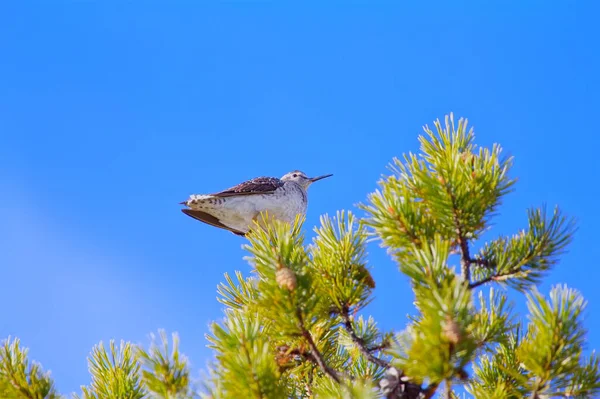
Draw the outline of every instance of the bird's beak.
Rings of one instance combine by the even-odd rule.
[[[313,183],[317,181],[328,177],[333,176],[333,174],[326,174],[328,175],[324,175],[316,177],[310,178],[309,180]]]

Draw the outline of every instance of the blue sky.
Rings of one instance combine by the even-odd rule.
[[[581,290],[589,301],[587,324],[591,348],[600,346],[600,295],[597,290],[599,249],[597,242],[598,194],[597,124],[600,61],[596,9],[591,2],[423,2],[402,5],[382,2],[321,3],[261,2],[55,2],[2,2],[0,10],[0,338],[18,335],[33,357],[51,370],[62,393],[70,393],[89,382],[85,358],[95,343],[113,338],[148,343],[148,334],[160,328],[178,332],[197,375],[210,356],[204,335],[210,322],[222,316],[215,291],[225,272],[248,271],[240,237],[202,224],[182,214],[178,204],[190,194],[216,191],[258,175],[278,176],[297,168],[314,175],[332,172],[335,176],[311,187],[306,236],[322,214],[351,208],[365,199],[392,158],[417,149],[421,126],[450,113],[470,119],[480,145],[501,144],[515,159],[516,191],[505,199],[494,233],[507,234],[525,226],[527,206],[556,203],[579,221],[579,230],[568,254],[540,288],[546,293],[551,284],[562,282]],[[412,309],[410,287],[383,250],[374,244],[368,249],[377,285],[376,299],[369,309],[385,329],[401,329]]]

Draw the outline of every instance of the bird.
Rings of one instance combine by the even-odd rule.
[[[229,231],[238,236],[245,236],[250,232],[261,213],[265,212],[272,218],[292,224],[298,215],[305,216],[308,203],[307,191],[310,185],[318,181],[334,175],[328,174],[315,177],[308,177],[303,171],[295,170],[284,175],[280,178],[262,176],[251,179],[219,192],[211,194],[200,194],[190,195],[186,201],[179,203],[188,207],[181,209],[183,213],[195,219],[212,226]]]

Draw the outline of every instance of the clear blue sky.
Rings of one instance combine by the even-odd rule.
[[[600,50],[597,11],[592,2],[420,2],[410,5],[379,2],[327,3],[224,2],[6,1],[0,5],[0,304],[0,338],[15,334],[53,376],[63,394],[89,383],[85,358],[95,343],[113,338],[146,343],[148,334],[160,328],[180,333],[183,348],[198,374],[210,356],[204,336],[210,321],[222,317],[215,290],[225,272],[250,271],[241,248],[244,240],[230,233],[208,227],[182,214],[178,203],[192,193],[212,192],[259,175],[278,176],[297,168],[312,174],[332,173],[336,176],[311,187],[307,235],[321,214],[352,208],[366,197],[393,157],[415,149],[422,126],[449,112],[468,117],[482,146],[498,142],[515,158],[516,192],[506,198],[495,232],[508,234],[525,225],[527,206],[556,203],[579,220],[579,230],[568,255],[540,288],[546,292],[552,283],[564,282],[581,290],[590,302],[587,322],[591,347],[600,348],[598,241],[598,132]],[[378,287],[370,311],[385,329],[401,329],[412,306],[409,286],[381,247],[370,246],[370,257]]]

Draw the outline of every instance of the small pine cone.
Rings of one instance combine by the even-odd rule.
[[[284,267],[277,271],[276,276],[276,281],[280,287],[288,289],[289,291],[293,291],[297,286],[297,282],[295,273],[291,269]]]
[[[372,276],[368,270],[363,266],[361,266],[363,265],[359,266],[359,271],[362,278],[362,282],[368,287],[372,289],[374,289],[376,285],[374,280]]]
[[[288,352],[289,348],[286,344],[281,346],[277,347],[277,352],[275,358],[277,363],[279,367],[284,367],[288,364],[290,360],[290,355],[286,352]]]
[[[461,340],[461,335],[460,326],[451,317],[447,317],[442,330],[445,337],[449,342],[455,345]]]
[[[372,289],[374,289],[376,286],[376,284],[370,273],[369,273],[365,279],[364,281],[367,286]]]

